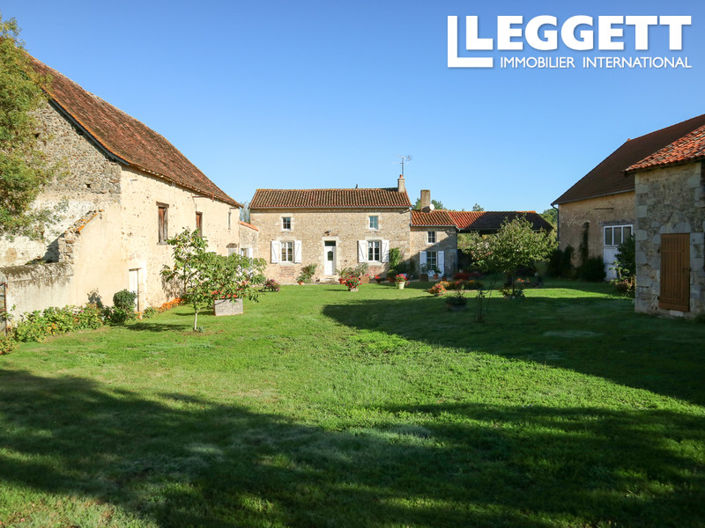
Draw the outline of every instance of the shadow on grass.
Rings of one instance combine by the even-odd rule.
[[[0,370],[0,475],[6,499],[15,489],[17,500],[26,500],[27,488],[77,501],[77,509],[107,502],[163,527],[179,526],[257,527],[272,526],[492,526],[541,528],[551,526],[694,526],[699,522],[704,488],[702,464],[675,451],[674,444],[697,447],[703,441],[705,419],[666,411],[620,412],[599,410],[475,405],[438,405],[382,409],[395,420],[335,432],[300,424],[281,416],[255,413],[238,405],[222,405],[179,394],[163,394],[159,401],[76,377],[43,378],[21,371]],[[17,513],[31,518],[31,507]],[[72,524],[69,512],[64,524]]]
[[[176,324],[162,323],[150,321],[141,321],[125,325],[124,328],[132,331],[146,332],[175,332],[192,331],[192,324],[188,324],[184,325],[180,324]],[[188,316],[193,320],[193,314],[175,313],[171,315]]]
[[[323,314],[338,322],[357,329],[377,331],[424,343],[463,349],[468,352],[479,351],[507,357],[543,363],[609,379],[621,384],[683,399],[698,404],[705,404],[705,362],[703,356],[705,337],[705,326],[685,321],[664,320],[633,313],[631,301],[599,297],[581,297],[561,298],[537,297],[520,300],[503,299],[495,293],[487,302],[486,323],[476,323],[477,301],[473,293],[468,293],[468,307],[466,311],[454,313],[448,312],[443,298],[419,297],[400,299],[371,299],[324,307]]]

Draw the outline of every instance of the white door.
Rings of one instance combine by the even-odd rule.
[[[618,252],[617,246],[605,246],[603,252],[603,259],[605,267],[606,277],[607,280],[611,280],[616,278],[617,276],[616,272],[614,268],[616,263],[616,256]]]
[[[605,226],[603,240],[603,258],[607,280],[611,280],[617,278],[617,274],[614,268],[616,264],[616,257],[619,251],[618,247],[632,235],[633,229],[632,225],[627,224],[623,225]]]
[[[135,309],[140,312],[139,296],[140,298],[140,290],[139,286],[140,282],[140,269],[130,269],[129,272],[129,291],[130,291],[136,294],[135,303]]]
[[[331,276],[335,274],[336,264],[336,246],[325,244],[324,247],[324,274],[327,276]]]

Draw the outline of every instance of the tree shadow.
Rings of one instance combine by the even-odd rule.
[[[22,371],[0,370],[0,421],[0,476],[9,499],[26,500],[28,488],[85,504],[109,503],[161,527],[182,526],[254,527],[275,526],[494,526],[543,528],[550,526],[693,526],[698,523],[704,486],[702,458],[684,456],[673,444],[702,445],[705,419],[666,411],[622,412],[588,409],[470,405],[440,405],[380,408],[389,418],[338,431],[302,424],[284,416],[257,413],[241,405],[215,403],[189,395],[163,394],[148,398],[77,377],[44,378]],[[5,524],[12,525],[15,514],[11,512]],[[30,518],[33,511],[26,511],[17,513]]]
[[[660,319],[634,313],[631,301],[595,296],[556,298],[536,296],[520,300],[503,299],[496,293],[486,301],[487,311],[484,324],[475,321],[478,305],[473,293],[468,292],[468,310],[461,312],[449,313],[444,304],[444,298],[424,297],[379,300],[369,299],[359,302],[325,306],[322,313],[338,322],[355,328],[393,334],[409,340],[536,362],[605,378],[627,386],[647,389],[656,393],[679,398],[698,404],[705,404],[705,362],[702,357],[705,327],[691,322]]]
[[[173,331],[181,332],[193,330],[191,325],[175,324],[144,321],[139,321],[124,325],[124,328],[132,331],[145,332],[175,332]],[[187,315],[192,319],[194,314],[174,314],[177,315]]]

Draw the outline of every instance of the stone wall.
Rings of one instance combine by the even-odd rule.
[[[705,312],[705,180],[703,163],[698,162],[636,173],[635,183],[636,199],[636,245],[637,281],[636,310],[642,312],[692,316]],[[660,257],[661,234],[690,233],[690,312],[686,314],[675,311],[666,311],[659,308],[660,280]]]
[[[589,222],[588,239],[588,249],[591,257],[603,256],[604,242],[603,226],[616,225],[634,224],[635,218],[635,192],[624,193],[559,205],[559,246],[562,251],[569,245],[574,248],[574,265],[578,264],[578,250],[582,241],[584,225]]]
[[[120,188],[120,167],[116,162],[111,162],[53,108],[47,103],[38,110],[38,117],[40,125],[39,147],[46,155],[50,163],[60,163],[62,177],[48,185],[33,204],[34,208],[50,208],[56,211],[56,220],[44,234],[43,240],[31,240],[25,237],[16,237],[12,240],[0,238],[0,266],[11,266],[25,264],[30,261],[39,260],[54,262],[58,261],[57,238],[77,220],[92,210],[104,209],[111,203],[116,203],[119,198]]]
[[[252,248],[252,258],[266,258],[267,255],[260,254],[258,244],[259,233],[257,229],[254,229],[248,225],[240,224],[240,248]]]
[[[317,264],[315,279],[328,280],[332,277],[324,277],[324,241],[335,241],[337,254],[336,269],[356,266],[361,263],[358,258],[358,240],[389,240],[391,248],[400,248],[403,258],[408,258],[410,254],[409,234],[410,216],[408,209],[393,210],[295,210],[291,211],[275,210],[251,210],[250,222],[259,229],[259,256],[266,259],[268,263],[266,273],[268,278],[273,278],[284,283],[293,283],[303,267],[309,264]],[[300,264],[271,262],[271,244],[272,240],[281,241],[291,241],[300,240],[302,244],[302,260]],[[370,274],[384,273],[388,268],[388,263],[368,263]],[[379,219],[379,230],[369,229],[369,215],[377,215]],[[283,231],[281,217],[292,217],[292,230]]]
[[[457,269],[457,230],[454,228],[448,228],[412,227],[410,233],[411,254],[417,275],[421,273],[420,254],[423,251],[444,251],[444,268],[443,273],[447,276],[452,275]],[[433,245],[428,243],[428,231],[435,231],[436,235],[436,241]]]

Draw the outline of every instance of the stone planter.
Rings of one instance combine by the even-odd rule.
[[[215,316],[223,316],[238,315],[244,313],[243,300],[241,299],[230,300],[228,299],[222,299],[214,301],[214,310]]]
[[[406,282],[397,282],[396,285],[397,289],[402,290],[406,287],[405,286]]]
[[[358,288],[356,287],[354,288],[348,288],[348,291],[353,292],[357,292],[358,290]]]

